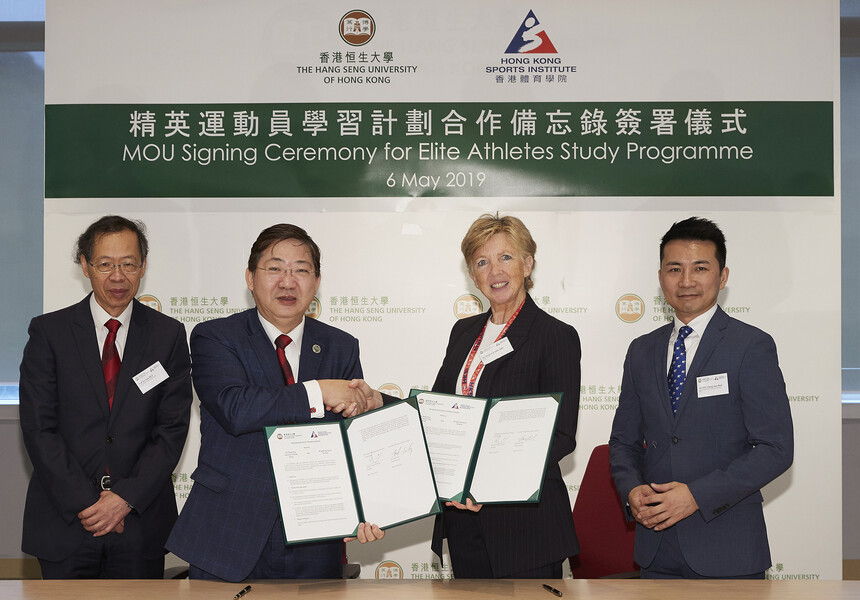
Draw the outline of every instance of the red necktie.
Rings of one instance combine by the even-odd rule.
[[[291,385],[295,383],[292,371],[288,361],[287,361],[284,348],[292,342],[291,338],[283,333],[275,341],[279,363],[283,372],[284,378],[286,385]]]
[[[102,363],[103,371],[109,403],[109,409],[112,405],[121,363],[115,342],[116,340],[116,333],[121,324],[117,319],[110,319],[105,324],[109,331],[104,344],[102,355]]]

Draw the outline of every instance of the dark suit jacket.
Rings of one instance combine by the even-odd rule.
[[[641,484],[677,481],[687,484],[700,509],[676,525],[681,552],[691,568],[699,574],[712,577],[746,575],[764,571],[771,565],[760,489],[785,471],[793,460],[793,430],[790,409],[773,339],[766,332],[729,317],[719,307],[706,329],[687,374],[677,415],[673,417],[667,382],[667,352],[672,323],[631,342],[626,358],[619,405],[614,419],[610,443],[611,470],[618,491],[625,505],[630,491]],[[652,562],[663,534],[636,524],[635,561],[645,568]],[[723,374],[728,375],[728,393],[698,398],[696,377]]]
[[[273,526],[279,526],[273,479],[263,427],[310,421],[310,410],[304,385],[285,385],[275,351],[259,320],[257,309],[253,308],[238,314],[196,325],[191,336],[194,385],[201,403],[201,443],[197,467],[192,476],[195,482],[167,544],[168,549],[194,566],[225,580],[240,581],[248,576],[260,558]],[[297,382],[319,379],[349,379],[362,377],[357,339],[342,331],[308,317],[305,324]],[[306,544],[300,548],[309,565],[330,560],[340,564],[341,544]],[[339,415],[326,411],[326,420],[338,420]]]
[[[495,576],[499,577],[557,562],[579,552],[567,488],[562,478],[558,462],[574,450],[579,405],[581,348],[578,334],[574,328],[545,313],[527,296],[523,308],[506,333],[514,351],[485,365],[474,396],[489,398],[507,396],[560,392],[564,394],[551,449],[540,502],[536,504],[486,505],[476,514],[480,521]],[[459,373],[479,333],[490,316],[489,312],[456,322],[451,333],[445,357],[432,390],[444,393],[460,393]],[[442,518],[437,518],[434,534],[434,551],[441,552]],[[448,509],[444,521],[455,521],[458,517],[456,509]],[[456,527],[456,523],[448,523],[447,527]]]
[[[114,491],[135,508],[125,519],[125,536],[138,536],[146,558],[158,558],[164,555],[164,545],[177,514],[171,474],[180,457],[186,439],[191,401],[190,363],[184,325],[135,301],[132,313],[112,410],[109,409],[100,356],[88,295],[81,303],[32,319],[20,371],[20,420],[25,444],[33,467],[24,512],[22,551],[48,561],[58,561],[69,557],[89,534],[80,523],[76,513],[98,501],[101,488],[95,483],[109,465]],[[159,361],[170,377],[143,395],[131,378]]]

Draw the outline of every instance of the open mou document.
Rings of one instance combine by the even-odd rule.
[[[311,424],[266,428],[268,444],[285,536],[288,543],[345,537],[360,524],[358,505],[354,496],[339,422],[320,422]]]
[[[337,422],[320,422],[265,428],[278,500],[288,544],[355,536],[359,522],[369,522],[387,528],[440,512],[440,508],[416,401],[404,400],[364,414]]]
[[[464,502],[467,497],[478,503],[537,502],[540,497],[546,465],[562,397],[562,393],[489,399],[443,394],[413,390],[417,397],[440,499]]]
[[[419,412],[415,400],[398,402],[390,406],[348,420],[345,425],[360,498],[367,521],[385,527],[401,524],[440,511],[440,506]]]

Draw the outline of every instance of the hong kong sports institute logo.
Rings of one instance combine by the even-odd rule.
[[[341,38],[348,44],[354,46],[361,46],[367,44],[373,38],[376,29],[376,25],[372,16],[368,13],[362,10],[353,10],[344,15],[340,20],[339,29]]]
[[[532,10],[530,10],[505,51],[506,54],[557,54],[557,51],[544,28]]]

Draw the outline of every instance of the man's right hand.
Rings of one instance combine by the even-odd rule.
[[[92,533],[94,537],[100,537],[112,532],[122,533],[124,529],[124,518],[129,514],[130,510],[128,503],[115,493],[106,490],[101,492],[99,500],[89,507],[78,513],[78,517],[86,530]]]
[[[367,410],[372,410],[383,406],[383,400],[380,392],[372,388],[362,379],[354,379],[349,382],[349,387],[355,389],[360,392],[365,399]]]
[[[649,485],[643,484],[632,489],[628,495],[628,502],[631,513],[636,521],[646,526],[642,521],[642,511],[655,499],[651,498],[657,494]]]
[[[686,484],[675,481],[663,484],[653,483],[649,485],[640,485],[629,492],[628,499],[631,511],[637,522],[650,529],[661,531],[670,527],[691,515],[699,509],[696,501]]]
[[[347,417],[355,416],[364,412],[367,410],[367,403],[366,396],[362,393],[360,389],[354,389],[349,386],[350,382],[346,380],[318,380],[322,392],[324,404],[327,410],[337,413],[342,413],[342,416]]]

